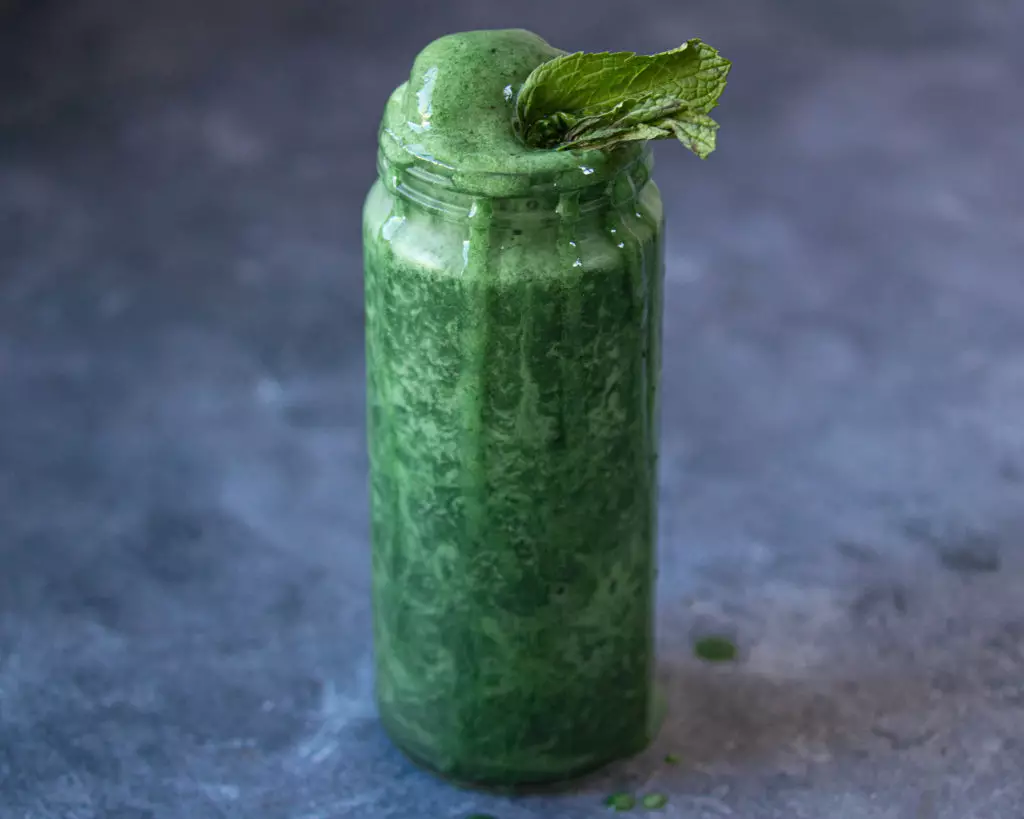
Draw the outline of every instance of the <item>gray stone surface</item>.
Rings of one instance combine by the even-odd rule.
[[[1024,65],[1019,43],[1024,7],[1009,0],[643,2],[624,15],[613,2],[393,3],[378,9],[345,0],[184,0],[168,3],[5,1],[0,26],[0,811],[1,819],[334,819],[454,819],[481,810],[501,819],[596,818],[612,789],[663,790],[668,818],[1018,819],[1024,815]],[[375,117],[420,45],[446,30],[520,24],[565,47],[660,49],[699,33],[737,62],[722,110],[721,151],[704,164],[667,145],[657,150],[669,221],[660,628],[661,669],[672,713],[648,754],[565,792],[516,800],[457,791],[410,767],[381,735],[371,702],[358,209],[373,172]],[[692,635],[719,630],[736,635],[743,657],[733,666],[704,666],[690,655]]]

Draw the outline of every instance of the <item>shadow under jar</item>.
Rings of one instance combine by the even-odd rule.
[[[461,783],[502,787],[531,785],[572,778],[643,749],[653,731],[653,590],[655,574],[656,476],[663,269],[661,242],[662,209],[647,147],[620,148],[603,168],[544,174],[463,174],[420,159],[394,164],[382,150],[378,175],[364,206],[364,230],[369,444],[371,467],[374,623],[377,696],[381,720],[394,742],[418,763]]]

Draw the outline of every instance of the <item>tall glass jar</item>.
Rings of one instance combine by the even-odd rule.
[[[456,781],[511,787],[572,777],[642,749],[649,740],[652,722],[657,437],[663,269],[661,243],[662,210],[647,148],[633,146],[606,174],[581,166],[571,175],[470,178],[423,160],[397,165],[382,150],[379,171],[364,208],[369,449],[371,458],[374,624],[379,715],[392,738],[412,759]]]

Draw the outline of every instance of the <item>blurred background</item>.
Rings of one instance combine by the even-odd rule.
[[[1010,0],[619,2],[355,2],[351,0],[0,0],[0,818],[461,817],[478,810],[509,819],[599,816],[608,790],[653,786],[670,795],[666,816],[1013,818],[1024,814],[1024,101],[1024,4]],[[659,51],[700,35],[733,61],[717,154],[703,163],[672,144],[655,149],[668,222],[659,636],[671,717],[651,754],[569,794],[516,801],[454,791],[414,770],[385,742],[371,702],[359,207],[375,173],[376,125],[385,100],[427,41],[452,30],[528,27],[563,49]],[[708,629],[737,639],[741,662],[709,669],[690,654],[691,637]],[[666,773],[655,763],[669,751],[684,761]]]

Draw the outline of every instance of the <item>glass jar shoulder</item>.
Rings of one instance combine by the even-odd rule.
[[[480,200],[474,207],[472,215],[456,215],[403,200],[379,180],[371,187],[363,212],[363,235],[369,261],[382,256],[403,267],[419,269],[437,275],[462,277],[484,271],[497,280],[510,277],[523,281],[564,275],[567,268],[597,272],[621,269],[624,256],[659,240],[663,223],[662,201],[656,185],[650,180],[633,196],[577,215],[564,213],[561,206],[554,212],[532,213],[529,200],[515,204],[515,212],[501,202]]]

